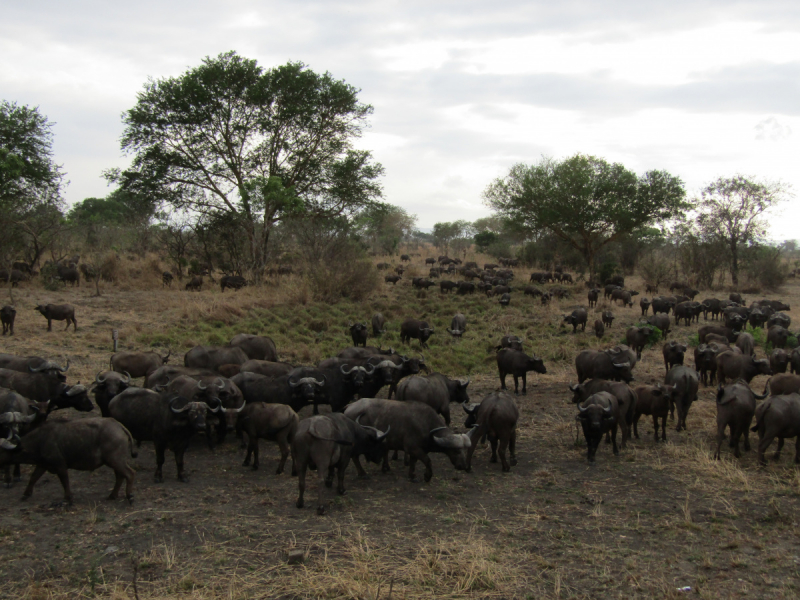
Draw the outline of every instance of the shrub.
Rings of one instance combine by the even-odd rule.
[[[40,277],[45,289],[49,291],[58,291],[63,288],[59,279],[57,279],[57,265],[54,263],[48,263],[43,265],[40,271]]]

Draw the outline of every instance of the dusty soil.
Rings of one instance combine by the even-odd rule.
[[[186,456],[190,483],[177,482],[172,454],[167,455],[164,484],[153,483],[154,455],[152,444],[144,443],[138,455],[134,505],[105,499],[113,484],[113,472],[104,468],[92,473],[70,472],[75,506],[61,507],[62,489],[55,475],[44,475],[28,502],[19,501],[30,466],[23,469],[23,482],[0,492],[0,596],[11,598],[139,597],[246,598],[668,598],[695,594],[707,598],[797,598],[800,572],[800,478],[792,464],[793,446],[788,443],[780,463],[759,470],[752,450],[736,461],[725,445],[721,462],[712,461],[716,413],[712,389],[703,389],[688,418],[689,432],[676,433],[671,422],[666,444],[653,442],[651,421],[639,422],[641,435],[616,457],[602,444],[594,467],[587,464],[583,440],[576,442],[575,411],[566,385],[575,377],[567,361],[543,376],[530,376],[528,396],[520,396],[518,465],[506,474],[489,461],[488,447],[477,450],[471,474],[456,471],[442,454],[433,457],[434,477],[430,483],[410,483],[399,461],[387,475],[369,464],[370,480],[357,480],[353,468],[347,471],[345,497],[327,489],[329,513],[319,518],[314,508],[318,482],[310,476],[305,509],[294,508],[298,484],[288,474],[274,475],[279,455],[276,445],[263,441],[260,471],[241,465],[244,453],[233,436],[213,452],[197,437]],[[117,327],[125,344],[135,345],[136,335],[191,317],[184,292],[109,292],[102,298],[89,298],[90,289],[53,294],[51,299],[78,305],[78,333],[44,332],[43,319],[28,308],[49,298],[41,289],[15,291],[18,309],[17,337],[0,341],[3,352],[71,358],[70,382],[88,380],[108,363],[111,329]],[[647,351],[635,374],[641,383],[664,377],[659,347]],[[469,388],[475,401],[499,386],[496,376],[477,375]],[[287,553],[296,548],[305,552],[303,565],[287,565]],[[631,310],[615,323],[616,335],[637,318]],[[794,285],[780,296],[796,302]],[[752,384],[759,392],[767,378],[759,377]],[[59,418],[82,418],[72,412]]]

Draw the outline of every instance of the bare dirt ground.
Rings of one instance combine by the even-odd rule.
[[[639,318],[639,309],[618,309],[613,334],[600,343],[587,334],[563,335],[565,360],[548,362],[549,374],[529,377],[529,395],[520,397],[518,465],[506,474],[488,461],[489,450],[477,449],[471,474],[456,471],[442,454],[433,456],[434,477],[430,483],[410,483],[399,461],[387,475],[369,464],[370,480],[357,480],[353,468],[347,471],[345,497],[326,489],[331,504],[325,517],[315,515],[316,477],[309,477],[306,508],[296,509],[297,483],[290,475],[274,475],[279,455],[276,445],[263,441],[260,471],[241,466],[244,454],[233,436],[213,452],[197,437],[186,456],[189,484],[177,482],[172,454],[167,455],[164,484],[153,483],[154,455],[152,444],[144,443],[136,460],[135,504],[104,500],[113,485],[112,471],[70,472],[76,504],[68,509],[57,504],[64,497],[57,477],[45,474],[28,502],[19,501],[30,468],[23,468],[23,482],[0,491],[0,597],[17,598],[342,598],[674,598],[691,595],[706,598],[796,598],[800,592],[800,481],[789,442],[779,463],[759,470],[752,450],[737,461],[725,445],[721,462],[712,461],[716,426],[713,388],[704,389],[689,415],[687,432],[676,433],[671,422],[666,445],[652,441],[652,421],[639,422],[641,437],[616,456],[602,443],[595,466],[588,466],[582,439],[576,444],[575,411],[567,385],[574,380],[574,346],[606,346],[619,341],[625,326]],[[109,362],[111,328],[119,329],[124,348],[184,323],[188,326],[227,305],[226,313],[247,312],[266,293],[263,289],[222,300],[216,291],[190,296],[181,291],[108,291],[102,298],[91,298],[89,289],[50,293],[34,288],[15,291],[18,313],[15,338],[0,341],[2,352],[71,358],[70,382],[88,381]],[[45,332],[44,320],[31,309],[37,302],[72,301],[78,308],[78,333]],[[660,347],[649,349],[635,371],[639,383],[664,378]],[[541,309],[536,302],[518,309],[526,319],[551,318],[584,301],[582,287],[578,298],[559,307]],[[482,376],[476,369],[470,388],[473,401],[499,387],[489,360]],[[305,551],[304,565],[289,566],[285,558],[293,548]],[[779,296],[798,304],[798,289],[793,283]],[[487,335],[497,335],[492,314],[486,313]],[[183,350],[204,338],[199,334],[182,339]],[[427,355],[458,350],[444,343]],[[679,340],[697,329],[681,327],[676,335]],[[760,392],[767,378],[758,377],[752,387]],[[80,418],[84,415],[55,413],[51,418]],[[266,330],[269,334],[292,336],[290,331]],[[306,351],[291,347],[291,357]]]

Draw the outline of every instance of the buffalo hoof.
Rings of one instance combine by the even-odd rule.
[[[527,391],[528,390],[524,389],[523,388],[522,395],[527,395]]]
[[[302,499],[298,499],[296,503],[296,507],[301,510],[304,506],[304,502]]]
[[[409,482],[414,483],[418,483],[419,481],[418,477],[415,475],[413,475],[408,477]]]
[[[242,464],[242,466],[246,466],[245,467],[250,465],[250,461],[249,459],[245,459]]]
[[[510,461],[510,465],[513,466],[517,466],[518,462],[516,458],[511,458]]]
[[[128,495],[130,496],[126,496],[127,501],[128,499],[129,505],[132,505],[134,501],[134,496],[132,495]]]
[[[432,477],[432,473],[425,473],[424,476],[424,480],[426,483],[430,482],[430,481]]]
[[[497,463],[498,460],[496,456],[491,456],[490,459],[490,463]]]
[[[325,511],[325,506],[318,506],[317,509],[317,514],[321,516],[322,515],[324,515]]]
[[[18,476],[14,476],[13,479],[14,482],[19,482],[22,480],[21,476],[17,475]],[[748,450],[749,450],[749,446],[745,448]]]
[[[503,468],[502,466],[502,471],[505,472],[510,472],[510,466],[508,467],[504,466]]]
[[[189,481],[188,477],[182,474],[178,475],[178,480],[183,483],[188,483]]]
[[[10,482],[6,482],[5,484],[5,488],[8,489],[10,489],[12,487],[12,483]]]
[[[276,475],[280,475],[284,472],[283,468],[280,467],[276,469]],[[258,467],[254,466],[254,470],[255,469]]]
[[[371,478],[369,474],[368,473],[365,473],[358,475],[358,479],[361,480],[368,480]]]
[[[342,488],[338,489],[337,490],[338,495],[346,495],[346,489]]]
[[[157,476],[154,476],[154,482],[157,483],[163,483],[163,477],[159,475],[155,475]]]
[[[291,471],[291,475],[292,477],[296,477],[297,475],[297,471],[295,467],[293,466]]]
[[[515,390],[514,394],[516,395],[520,395],[519,394],[518,390]]]
[[[331,488],[333,484],[333,480],[331,478],[330,480],[326,479],[324,483],[325,483],[325,487],[330,488]]]
[[[258,470],[259,466],[256,464],[255,463],[252,467],[253,472],[254,471]]]
[[[110,500],[117,500],[118,496],[118,494],[112,492],[108,497],[107,499]]]
[[[28,494],[23,494],[22,498],[21,496],[21,501],[27,501],[30,497],[30,495]]]

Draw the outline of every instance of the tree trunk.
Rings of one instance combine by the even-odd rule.
[[[739,271],[738,256],[738,246],[736,242],[732,240],[731,247],[731,265],[730,272],[731,272],[732,284],[737,287],[739,283],[738,276]]]

